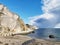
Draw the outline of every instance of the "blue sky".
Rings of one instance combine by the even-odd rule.
[[[43,5],[42,8],[43,14],[31,17],[30,20],[31,18],[30,23],[30,24],[34,25],[40,28],[60,28],[60,0],[42,0]]]
[[[26,23],[30,22],[29,21],[29,19],[27,18],[31,17],[42,14],[43,13],[41,8],[42,6],[41,0],[0,0],[0,4],[1,3],[7,6],[9,10],[13,12],[19,14],[17,15],[21,15],[20,16],[24,21]]]

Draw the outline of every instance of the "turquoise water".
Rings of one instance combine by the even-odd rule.
[[[34,33],[29,34],[27,35],[33,38],[38,38],[42,39],[40,38],[50,40],[60,41],[60,28],[40,28],[36,30],[35,29]],[[56,37],[54,38],[49,38],[49,35],[54,35]]]

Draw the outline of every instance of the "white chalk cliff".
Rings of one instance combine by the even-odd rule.
[[[10,11],[9,10],[7,7],[1,4],[0,5],[0,35],[3,36],[8,36],[13,34],[22,33],[26,33],[34,30],[32,30],[32,29],[27,27],[24,23],[22,19],[16,14]]]

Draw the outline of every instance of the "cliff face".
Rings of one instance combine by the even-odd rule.
[[[26,34],[26,31],[30,30],[24,23],[22,19],[21,18],[20,19],[18,15],[10,11],[9,10],[7,7],[1,4],[0,5],[0,35],[7,36],[14,34],[21,33],[23,32],[24,34],[24,30]]]

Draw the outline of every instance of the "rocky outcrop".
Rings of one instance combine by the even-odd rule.
[[[7,36],[14,34],[21,33],[28,33],[32,31],[34,31],[30,29],[32,28],[28,28],[23,21],[17,14],[12,12],[5,6],[1,4],[0,5],[0,35]]]
[[[39,29],[37,27],[32,25],[26,24],[26,26],[32,30]]]

